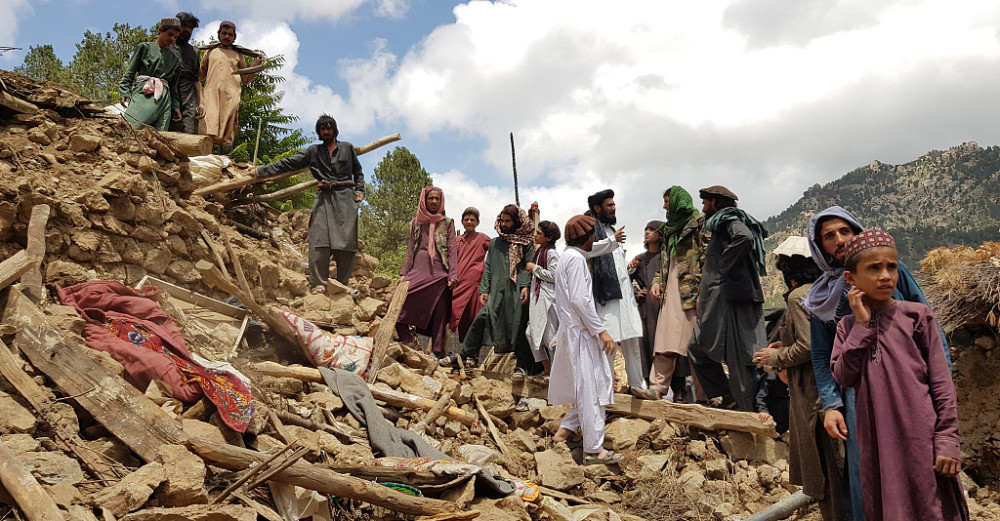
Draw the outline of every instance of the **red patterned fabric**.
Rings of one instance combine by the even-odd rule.
[[[224,422],[235,431],[244,433],[255,410],[254,397],[240,379],[229,373],[207,369],[194,362],[186,348],[186,344],[174,320],[157,305],[160,289],[152,286],[136,290],[114,281],[93,281],[64,288],[56,287],[62,303],[76,308],[85,320],[84,334],[88,346],[108,353],[125,368],[125,379],[137,388],[144,391],[152,380],[162,381],[170,387],[175,398],[184,402],[194,402],[206,396],[215,404]]]

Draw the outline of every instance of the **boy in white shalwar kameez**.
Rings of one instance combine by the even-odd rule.
[[[567,223],[565,233],[568,248],[563,252],[555,274],[555,301],[559,319],[555,354],[553,358],[549,391],[549,404],[572,404],[553,439],[556,443],[565,441],[581,429],[584,455],[583,464],[614,464],[623,460],[612,451],[603,449],[606,406],[613,404],[613,377],[609,362],[615,350],[615,343],[607,331],[603,321],[595,310],[591,276],[584,253],[593,247],[595,219],[585,216],[575,216]]]

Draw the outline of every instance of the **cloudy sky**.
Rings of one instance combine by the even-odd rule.
[[[515,133],[521,202],[540,201],[543,217],[560,222],[585,209],[586,195],[607,187],[616,189],[620,223],[628,225],[630,254],[637,253],[644,223],[663,216],[661,193],[677,183],[696,195],[697,188],[722,183],[739,195],[741,206],[762,219],[788,208],[811,184],[828,182],[874,159],[899,164],[931,151],[975,140],[982,146],[997,144],[1000,122],[1000,3],[983,1],[680,0],[526,0],[451,2],[440,0],[213,0],[126,2],[115,0],[0,0],[0,45],[23,47],[52,43],[58,56],[68,62],[85,30],[110,31],[114,22],[147,26],[179,10],[190,10],[203,20],[194,38],[207,40],[224,18],[237,22],[239,44],[286,56],[285,108],[308,130],[324,111],[338,118],[342,138],[360,145],[397,131],[446,193],[448,212],[456,216],[466,205],[478,206],[487,217],[513,198],[509,133]],[[10,69],[23,62],[23,50],[0,56],[0,67]],[[386,150],[361,157],[369,174]]]

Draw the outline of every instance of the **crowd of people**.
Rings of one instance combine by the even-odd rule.
[[[786,309],[770,339],[766,332],[760,276],[765,273],[765,226],[738,206],[738,196],[722,185],[699,189],[700,212],[686,189],[674,185],[663,191],[664,220],[649,221],[644,230],[644,252],[627,261],[624,227],[617,227],[615,193],[607,188],[588,197],[586,210],[560,226],[510,203],[502,208],[494,221],[495,239],[479,232],[480,210],[467,207],[461,214],[462,235],[445,212],[445,190],[430,185],[421,191],[401,275],[411,286],[395,329],[400,341],[418,348],[415,334],[426,335],[442,365],[476,367],[485,346],[515,356],[514,378],[536,378],[548,381],[548,403],[572,405],[552,440],[581,444],[584,464],[615,464],[623,458],[604,447],[605,411],[615,400],[614,356],[622,352],[629,392],[640,399],[691,402],[754,413],[788,435],[790,479],[819,504],[823,519],[969,519],[962,487],[956,398],[946,340],[912,275],[897,256],[894,240],[884,231],[866,230],[850,211],[835,205],[813,215],[803,236],[789,237],[772,252],[787,287]],[[364,177],[351,144],[337,140],[337,122],[324,114],[315,125],[322,143],[256,171],[262,177],[309,166],[321,185],[309,228],[310,280],[316,291],[325,291],[333,251],[339,282],[348,283],[357,243],[357,206],[364,197]],[[457,334],[463,346],[454,354],[446,349],[448,334]]]
[[[126,120],[139,130],[147,125],[156,129],[211,136],[216,153],[228,154],[232,149],[238,126],[238,112],[243,86],[253,81],[258,73],[249,71],[244,56],[253,58],[250,69],[262,64],[267,60],[263,54],[236,45],[236,25],[230,21],[221,21],[217,34],[218,42],[198,49],[189,42],[192,32],[199,26],[200,20],[190,13],[180,12],[176,16],[160,19],[156,41],[137,44],[119,84],[119,94]]]

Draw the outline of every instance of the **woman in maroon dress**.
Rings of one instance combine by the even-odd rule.
[[[416,217],[411,221],[408,248],[401,275],[403,280],[410,282],[407,296],[396,325],[396,330],[401,343],[413,345],[414,339],[409,327],[414,326],[418,333],[431,337],[432,351],[439,356],[445,355],[445,336],[452,305],[452,288],[456,285],[458,277],[458,253],[453,219],[445,216],[443,191],[436,187],[425,187],[420,195]]]
[[[466,232],[458,238],[458,283],[453,289],[452,312],[450,326],[452,332],[458,331],[459,341],[463,341],[473,320],[478,313],[482,306],[478,294],[484,267],[485,258],[490,242],[490,237],[483,233],[477,232],[476,228],[479,224],[479,211],[475,208],[469,207],[462,213],[462,224]]]

